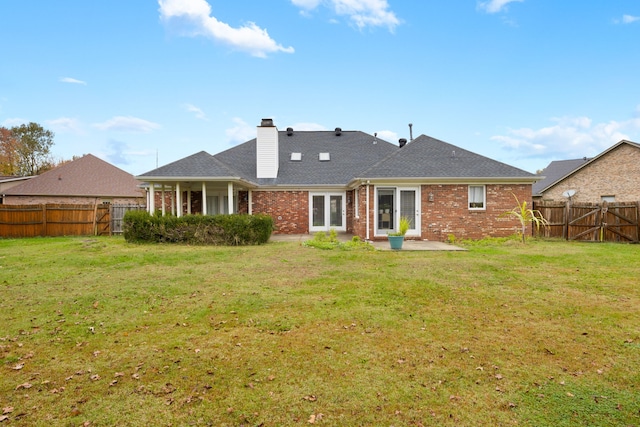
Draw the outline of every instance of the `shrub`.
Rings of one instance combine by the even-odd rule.
[[[241,215],[237,214],[227,215],[188,215],[181,217],[177,217],[170,215],[151,215],[145,211],[128,211],[124,217],[124,237],[129,242],[183,243],[189,244],[228,245],[253,245],[266,243],[269,239],[274,227],[273,219],[266,215]]]

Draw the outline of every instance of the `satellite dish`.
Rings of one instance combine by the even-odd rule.
[[[576,192],[576,190],[571,189],[563,192],[562,195],[567,198],[571,198]]]

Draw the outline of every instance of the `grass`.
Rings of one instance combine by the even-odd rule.
[[[2,426],[210,425],[217,426],[383,425],[392,426],[464,425],[575,426],[640,426],[640,289],[638,285],[640,246],[537,241],[523,245],[513,240],[466,242],[469,252],[412,252],[321,250],[295,243],[273,243],[256,247],[202,247],[128,244],[121,238],[51,238],[0,241],[0,417]]]

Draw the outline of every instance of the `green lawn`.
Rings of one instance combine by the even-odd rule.
[[[299,426],[313,424],[331,426],[640,426],[640,246],[533,241],[525,245],[513,240],[473,243],[467,252],[412,252],[320,250],[293,243],[272,243],[256,247],[205,247],[127,244],[122,238],[51,238],[0,241],[0,426],[209,426]]]

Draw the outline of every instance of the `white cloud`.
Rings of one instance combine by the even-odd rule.
[[[21,118],[7,118],[2,122],[2,126],[9,128],[10,127],[19,126],[23,124],[27,124],[29,121],[25,119]]]
[[[128,116],[117,116],[105,122],[93,124],[95,127],[101,130],[106,131],[132,132],[143,133],[148,133],[156,129],[161,128],[159,124],[139,118]]]
[[[84,81],[69,77],[64,77],[59,79],[60,82],[67,83],[83,85],[87,85],[88,84]]]
[[[483,10],[486,12],[491,14],[500,12],[505,9],[508,4],[514,2],[521,2],[525,0],[491,0],[489,1],[480,1],[478,4],[478,8]]]
[[[624,14],[622,19],[622,23],[627,24],[629,24],[640,20],[640,17],[636,16],[628,15]]]
[[[54,132],[65,132],[79,134],[83,133],[81,124],[78,120],[73,118],[61,117],[61,118],[50,120],[44,122],[50,127],[51,127]]]
[[[161,20],[168,22],[175,20],[181,20],[186,21],[190,29],[186,35],[193,36],[206,36],[239,50],[247,52],[256,57],[265,57],[270,53],[284,52],[294,53],[293,47],[284,47],[273,40],[269,35],[267,31],[250,22],[240,28],[234,28],[223,22],[218,21],[211,13],[211,6],[204,0],[158,0]]]
[[[318,7],[322,4],[325,4],[333,10],[337,15],[346,16],[360,29],[369,26],[373,27],[380,26],[385,26],[392,32],[401,22],[393,11],[389,10],[389,5],[387,0],[325,0],[324,2],[320,0],[291,0],[293,5],[303,9],[305,13]]]
[[[195,117],[202,120],[208,121],[208,118],[207,118],[205,113],[199,108],[191,104],[184,104],[183,103],[182,108],[189,112],[194,113]]]
[[[241,119],[236,117],[231,120],[235,123],[235,126],[225,130],[225,133],[231,145],[234,145],[245,142],[252,139],[256,137],[256,126],[251,126]]]
[[[640,133],[640,115],[627,120],[596,123],[586,117],[567,117],[551,119],[556,124],[538,129],[524,128],[509,130],[507,135],[493,135],[492,140],[500,142],[503,148],[518,152],[519,156],[523,158],[529,157],[563,159],[590,157],[598,154],[607,148],[623,139],[631,139],[629,135]]]

